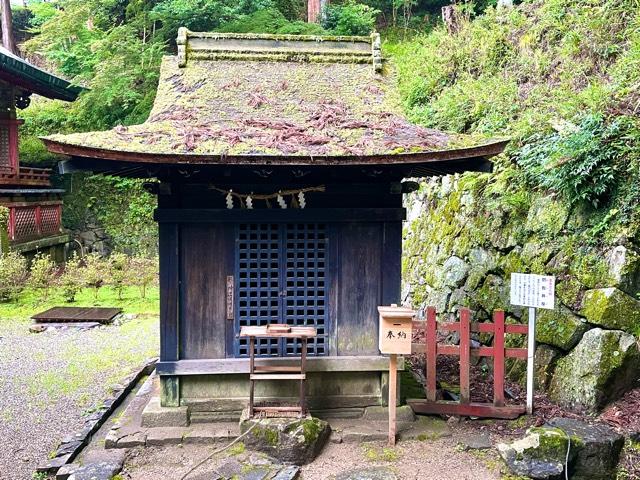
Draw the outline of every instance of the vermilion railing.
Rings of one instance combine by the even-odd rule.
[[[504,387],[505,373],[505,359],[510,358],[527,359],[527,348],[506,348],[505,343],[505,334],[527,335],[529,327],[525,324],[505,324],[505,312],[498,310],[493,313],[493,322],[471,323],[471,311],[467,308],[460,308],[458,322],[438,322],[436,318],[436,309],[428,306],[425,330],[425,343],[412,343],[412,353],[425,353],[426,375],[426,399],[408,399],[407,402],[416,413],[427,414],[443,414],[514,419],[526,411],[525,405],[505,405]],[[477,403],[471,401],[470,390],[470,356],[493,357],[493,403]],[[459,401],[437,400],[436,365],[438,355],[458,356],[459,360],[459,368],[460,390]],[[471,332],[493,334],[493,345],[473,347],[471,343]],[[437,334],[438,330],[449,332],[459,332],[459,345],[443,344],[438,342]]]
[[[9,209],[8,236],[10,241],[25,241],[53,235],[60,232],[61,228],[62,202],[56,201],[51,202],[12,204],[7,205]]]

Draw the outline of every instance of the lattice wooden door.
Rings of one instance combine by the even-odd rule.
[[[327,243],[326,228],[324,224],[306,223],[302,224],[242,224],[237,226],[236,247],[236,307],[235,330],[237,334],[242,326],[259,326],[271,323],[286,323],[291,325],[316,327],[319,335],[308,344],[308,355],[326,355],[328,351],[327,313],[326,302],[327,283],[326,272],[326,251]],[[297,340],[263,338],[256,341],[256,356],[295,356],[300,354],[300,344]],[[241,357],[249,356],[247,339],[237,339],[235,346],[235,355]]]

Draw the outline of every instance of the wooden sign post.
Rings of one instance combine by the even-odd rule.
[[[510,303],[514,305],[529,307],[528,324],[527,372],[526,389],[527,393],[526,406],[527,414],[533,414],[534,374],[535,344],[536,312],[536,308],[555,309],[555,277],[531,274],[511,273],[511,280]]]
[[[379,315],[379,349],[381,353],[390,355],[389,360],[389,398],[388,402],[389,414],[389,431],[388,442],[391,446],[395,445],[396,431],[397,379],[397,355],[411,354],[412,324],[412,320],[415,315],[415,311],[405,307],[399,307],[396,305],[378,307]]]

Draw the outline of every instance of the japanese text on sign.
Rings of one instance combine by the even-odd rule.
[[[554,309],[555,301],[555,277],[531,274],[511,273],[511,282],[510,303],[514,305],[539,308]]]

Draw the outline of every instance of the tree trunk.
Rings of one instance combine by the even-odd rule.
[[[12,24],[12,17],[10,0],[0,0],[0,19],[2,31],[2,44],[6,49],[15,54],[19,54],[18,53],[13,35]]]
[[[442,7],[442,19],[447,29],[450,34],[455,34],[459,29],[459,22],[458,13],[454,5],[450,5]]]

